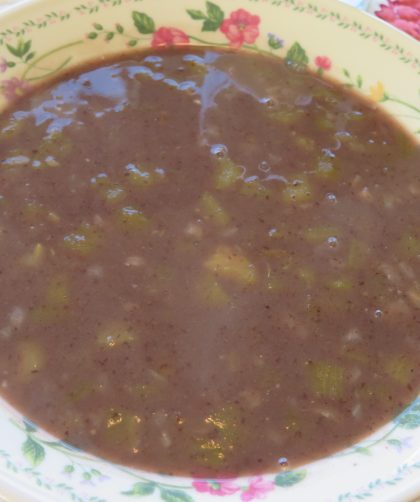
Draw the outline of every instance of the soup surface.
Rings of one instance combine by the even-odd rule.
[[[33,420],[70,443],[117,462],[166,473],[220,477],[290,468],[347,446],[385,422],[411,400],[419,389],[420,301],[420,152],[397,126],[375,106],[334,85],[272,57],[190,48],[139,54],[79,70],[20,102],[0,118],[0,382],[3,395]]]

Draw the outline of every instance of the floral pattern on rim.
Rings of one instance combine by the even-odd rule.
[[[162,27],[154,32],[152,42],[152,47],[169,47],[175,45],[185,45],[190,43],[189,37],[182,31],[176,28]]]
[[[243,9],[238,9],[230,14],[230,17],[224,20],[221,25],[220,30],[228,39],[232,48],[241,48],[245,43],[251,45],[255,42],[259,35],[260,16],[254,15]]]
[[[4,80],[0,82],[0,88],[3,94],[8,101],[12,102],[22,96],[25,92],[29,90],[31,86],[27,81],[20,79],[16,77],[9,78],[11,79]]]

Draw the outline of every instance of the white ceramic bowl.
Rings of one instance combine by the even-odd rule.
[[[267,52],[299,62],[337,79],[379,102],[420,139],[420,44],[377,20],[332,0],[202,0],[28,0],[0,16],[0,110],[27,90],[72,65],[107,54],[160,44],[187,43],[244,47],[253,51]],[[169,502],[205,502],[221,495],[227,500],[248,502],[259,499],[288,502],[323,501],[347,502],[368,499],[378,501],[401,501],[420,495],[420,398],[393,421],[359,444],[330,457],[289,472],[279,474],[219,481],[166,477],[138,471],[111,464],[74,449],[44,433],[5,403],[0,403],[0,491],[14,500],[33,501],[119,502],[140,499]],[[234,29],[240,20],[243,29]]]

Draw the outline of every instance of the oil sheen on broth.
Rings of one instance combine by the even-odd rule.
[[[390,419],[414,398],[419,388],[420,254],[420,153],[405,133],[372,104],[309,73],[296,70],[277,59],[246,54],[191,48],[133,55],[82,69],[20,101],[0,119],[0,378],[3,395],[38,424],[72,444],[117,462],[159,472],[220,477],[277,470],[279,458],[286,457],[290,468],[346,447]]]

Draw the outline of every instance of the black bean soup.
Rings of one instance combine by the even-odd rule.
[[[346,447],[389,420],[414,398],[420,385],[420,151],[406,133],[372,103],[309,72],[295,70],[279,59],[226,51],[178,48],[137,54],[79,69],[20,101],[0,117],[0,377],[2,395],[33,420],[69,443],[116,462],[158,472],[199,476],[228,476],[278,470],[280,457],[291,468]]]

